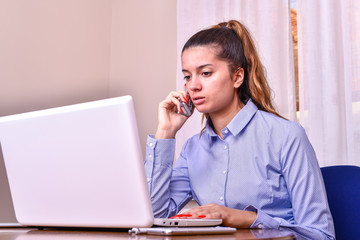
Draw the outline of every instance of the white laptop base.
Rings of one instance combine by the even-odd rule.
[[[204,226],[202,227],[209,226],[216,226],[221,224],[222,223],[222,219],[177,219],[159,218],[155,218],[154,220],[154,224],[155,226],[178,227],[185,227]]]

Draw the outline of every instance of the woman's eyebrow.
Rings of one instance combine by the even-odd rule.
[[[201,65],[196,68],[198,70],[199,70],[205,67],[212,66],[214,65],[210,64],[203,64],[205,65]],[[182,72],[190,72],[190,71],[186,69],[182,69]]]

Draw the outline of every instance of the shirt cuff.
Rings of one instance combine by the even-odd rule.
[[[253,224],[249,227],[252,228],[264,228],[279,229],[279,222],[277,221],[267,214],[251,205],[249,205],[243,210],[257,212],[257,217]]]

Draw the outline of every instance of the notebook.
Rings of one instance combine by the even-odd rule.
[[[47,227],[73,227],[118,228],[151,227],[154,223],[153,215],[143,163],[143,159],[136,121],[132,96],[127,96],[107,99],[15,115],[0,118],[0,140],[16,217],[19,223],[26,226]],[[178,219],[176,224],[168,221],[158,220],[159,225],[194,226],[197,221],[203,226],[216,225],[221,224],[221,219],[215,223],[212,219],[208,224],[205,219],[200,219],[188,224]]]

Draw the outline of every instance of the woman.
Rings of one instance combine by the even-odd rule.
[[[189,101],[185,91],[173,91],[159,104],[158,126],[155,136],[148,136],[147,153],[145,165],[155,217],[173,217],[191,198],[195,199],[200,206],[190,210],[178,217],[201,218],[223,218],[223,225],[240,228],[285,228],[297,232],[300,237],[311,239],[334,239],[333,221],[329,210],[321,174],[313,149],[302,127],[296,123],[284,119],[275,111],[270,98],[270,89],[265,78],[264,70],[260,61],[250,34],[241,23],[231,20],[199,32],[192,36],[185,45],[182,52],[182,64],[185,83],[193,103],[198,111],[204,114],[206,126],[200,133],[187,140],[174,167],[173,163],[175,144],[175,135],[188,118],[181,114],[181,101],[185,102]]]

